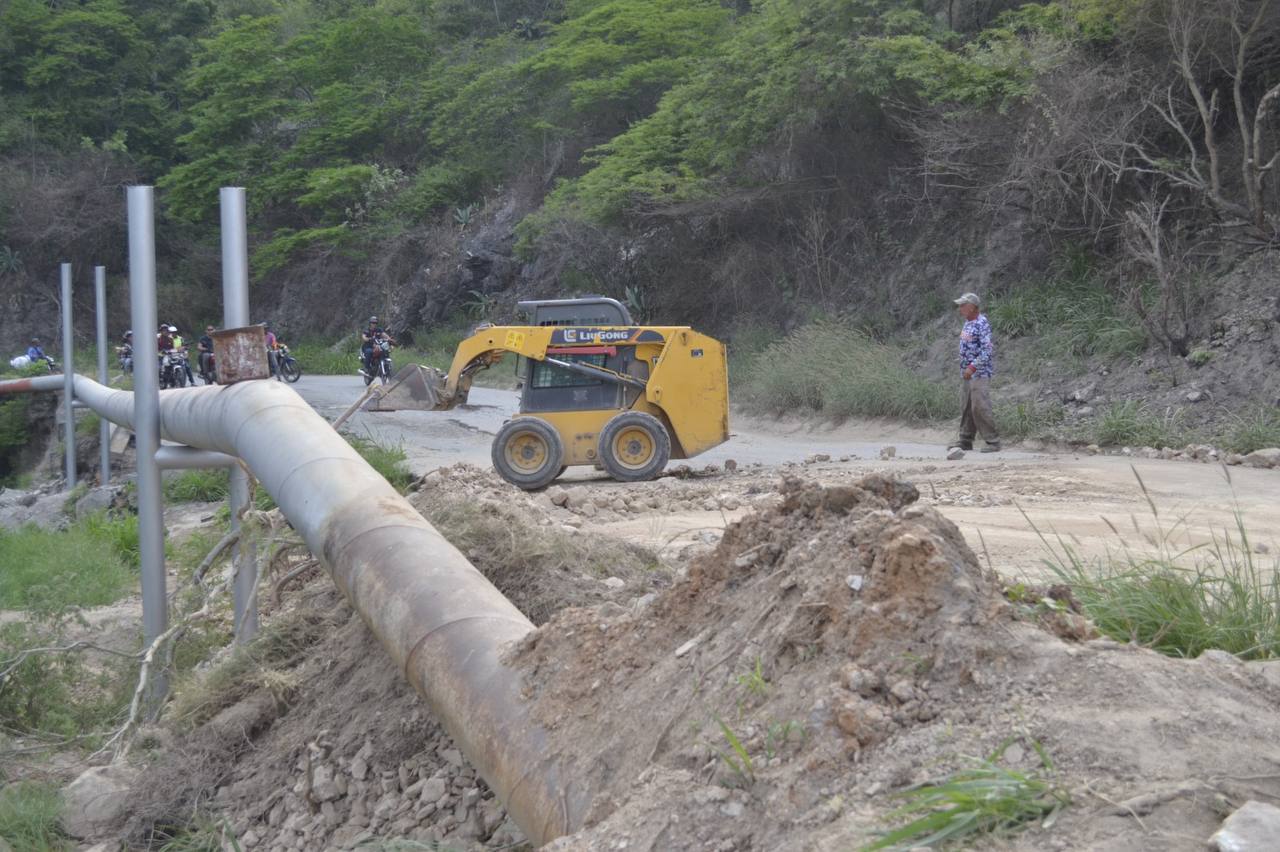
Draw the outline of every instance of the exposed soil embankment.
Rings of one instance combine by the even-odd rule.
[[[826,489],[793,477],[780,482],[770,504],[729,527],[717,547],[671,574],[657,562],[626,562],[630,548],[603,552],[589,525],[572,532],[550,520],[545,498],[509,491],[488,473],[459,467],[436,474],[415,499],[444,528],[460,522],[461,507],[476,506],[464,551],[489,572],[530,548],[542,554],[515,572],[491,573],[517,602],[531,589],[542,606],[557,594],[567,602],[508,656],[539,718],[551,732],[549,757],[562,759],[593,802],[584,827],[551,845],[556,849],[853,849],[889,827],[895,792],[944,773],[1013,739],[1000,760],[1013,769],[1044,772],[1036,744],[1054,759],[1052,778],[1074,801],[1050,828],[1034,826],[1008,845],[1028,849],[1199,849],[1234,804],[1280,796],[1280,768],[1272,746],[1279,736],[1280,671],[1272,664],[1241,664],[1219,653],[1184,662],[1104,640],[1067,642],[1002,598],[999,580],[979,563],[953,523],[917,501],[914,486],[878,474]],[[139,793],[132,838],[188,816],[195,805],[224,817],[247,849],[349,848],[372,837],[440,841],[457,850],[519,843],[518,831],[354,616],[320,581],[289,606],[311,628],[291,662],[257,669],[248,692],[188,733],[157,734],[153,773]],[[475,525],[494,518],[515,547],[505,551],[495,530]],[[1055,622],[1066,636],[1088,636],[1087,624]]]

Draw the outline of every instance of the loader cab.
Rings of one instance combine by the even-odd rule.
[[[517,370],[522,389],[519,411],[525,413],[617,409],[627,408],[638,390],[614,382],[573,372],[535,360],[520,357]],[[626,307],[615,299],[604,297],[519,302],[517,308],[531,326],[633,326],[633,320]],[[557,359],[591,364],[647,378],[648,365],[635,363],[633,347],[600,346],[584,352],[555,354]]]

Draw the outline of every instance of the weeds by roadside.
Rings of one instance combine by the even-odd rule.
[[[1219,440],[1220,445],[1226,450],[1242,454],[1247,454],[1256,450],[1272,447],[1280,447],[1280,409],[1268,406],[1262,406],[1231,418],[1225,432]]]
[[[1062,424],[1065,414],[1063,406],[1055,404],[1042,404],[1032,401],[1007,403],[996,406],[994,413],[1000,435],[1006,440],[1018,440],[1030,438],[1048,438],[1053,436],[1054,430]]]
[[[892,820],[911,818],[909,823],[886,834],[876,842],[863,847],[863,852],[891,848],[931,847],[977,835],[995,836],[1008,835],[1038,820],[1046,827],[1051,826],[1060,811],[1071,804],[1070,795],[1054,781],[1054,768],[1047,752],[1039,742],[1031,740],[1029,744],[1041,761],[1039,767],[1025,772],[1001,766],[999,762],[1015,740],[1011,738],[985,759],[970,758],[971,766],[953,773],[937,782],[911,788],[894,795],[907,802],[887,816]]]
[[[1156,412],[1139,402],[1132,400],[1113,404],[1095,422],[1092,435],[1093,442],[1101,446],[1148,446],[1156,448],[1173,447],[1182,447],[1193,441],[1196,436],[1185,424],[1181,409],[1167,409],[1163,412]]]
[[[903,351],[874,340],[863,331],[839,320],[819,320],[768,346],[746,369],[742,382],[742,401],[753,410],[772,413],[807,410],[831,417],[890,417],[916,421],[942,419],[956,414],[959,396],[953,387],[918,374],[905,365]]]
[[[1138,476],[1139,484],[1150,505],[1156,531],[1151,552],[1138,553],[1123,545],[1119,553],[1088,560],[1060,537],[1051,539],[1036,528],[1048,554],[1044,562],[1063,584],[1067,584],[1089,618],[1103,634],[1119,641],[1135,643],[1171,656],[1193,658],[1210,649],[1221,649],[1245,659],[1280,659],[1280,559],[1273,558],[1265,565],[1255,552],[1239,510],[1235,518],[1235,529],[1215,534],[1209,543],[1180,546],[1175,541],[1182,527],[1181,522],[1166,525]]]

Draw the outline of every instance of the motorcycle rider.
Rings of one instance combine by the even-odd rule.
[[[122,336],[122,345],[115,347],[120,365],[126,374],[132,373],[133,363],[132,334],[132,330],[127,330]]]
[[[169,325],[168,330],[174,341],[174,349],[185,353],[185,341],[180,335],[176,326]],[[187,383],[191,386],[195,385],[194,377],[190,366],[189,359],[184,358],[181,362],[187,377]]]
[[[361,359],[363,366],[362,372],[367,376],[373,376],[372,353],[376,340],[385,339],[392,343],[396,341],[379,325],[377,316],[370,316],[368,325],[361,333],[362,340],[361,353]]]
[[[197,343],[198,355],[198,366],[201,375],[209,382],[213,373],[211,364],[213,356],[213,343],[211,335],[215,330],[214,326],[208,325],[205,330],[205,334],[199,338]]]
[[[164,361],[164,355],[174,348],[173,338],[168,330],[169,326],[166,324],[161,324],[157,333],[157,348],[158,352],[157,361],[161,376],[161,388],[165,386],[166,379],[163,373]]]
[[[50,370],[54,369],[55,363],[52,357],[46,355],[40,345],[39,339],[35,337],[30,339],[30,344],[25,353],[33,364],[41,360],[47,363]]]

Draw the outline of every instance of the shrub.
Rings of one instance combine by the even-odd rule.
[[[741,397],[749,408],[776,413],[803,408],[834,417],[879,416],[921,420],[934,420],[954,416],[958,407],[958,395],[953,387],[917,374],[905,365],[903,351],[872,340],[866,333],[841,321],[818,320],[766,348],[747,368]]]

